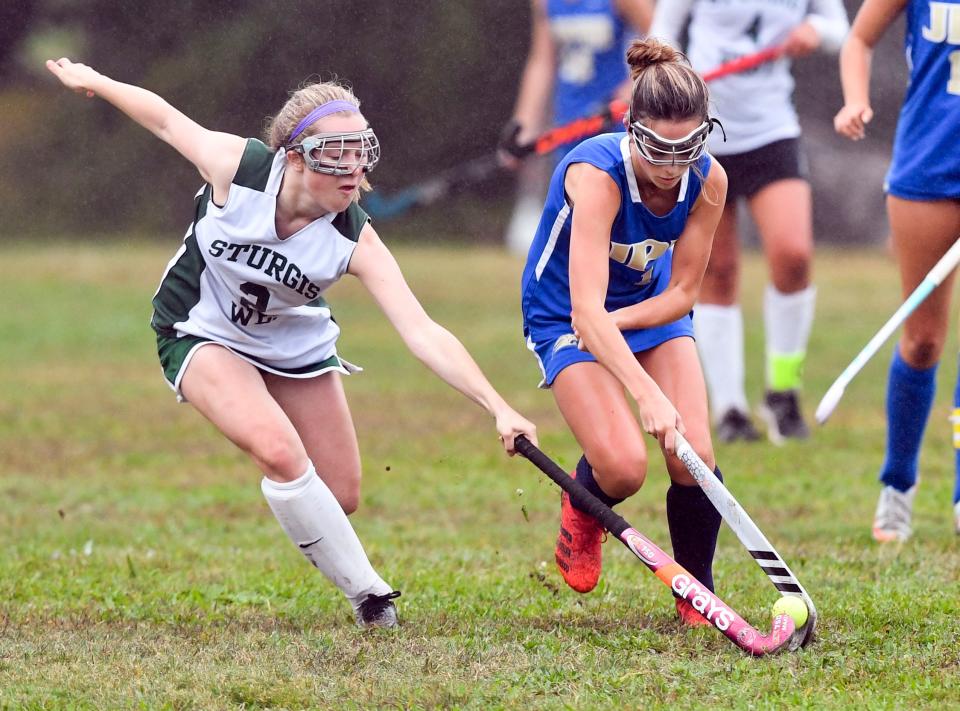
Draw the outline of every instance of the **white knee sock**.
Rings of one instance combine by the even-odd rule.
[[[745,377],[742,312],[739,305],[726,306],[700,303],[695,306],[693,319],[696,339],[709,392],[711,407],[714,418],[718,418],[730,408],[736,408],[744,412],[750,412],[745,392]]]
[[[372,568],[358,538],[341,506],[310,464],[307,471],[299,478],[291,482],[281,483],[264,478],[261,484],[262,491],[271,509],[285,532],[312,564],[316,567],[348,597],[355,609],[370,593],[384,594],[393,590]]]
[[[816,289],[812,285],[798,292],[787,294],[780,292],[771,285],[767,285],[764,296],[764,314],[766,341],[767,383],[771,390],[799,389],[802,369],[815,311]]]

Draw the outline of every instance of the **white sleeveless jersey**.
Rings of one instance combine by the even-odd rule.
[[[689,18],[688,56],[693,67],[703,74],[730,60],[757,52],[782,42],[793,28],[807,20],[819,32],[822,50],[837,52],[850,26],[842,0],[662,0],[657,3],[650,34],[677,46],[684,25]],[[781,58],[753,69],[713,80],[709,85],[713,110],[723,124],[727,137],[725,143],[719,130],[710,135],[710,152],[715,155],[726,155],[750,151],[780,140],[800,136],[800,127],[792,99],[794,84],[788,58]]]
[[[214,340],[270,370],[294,376],[315,370],[318,365],[336,355],[336,341],[340,330],[321,294],[345,273],[367,216],[354,202],[345,212],[326,214],[286,239],[278,239],[275,228],[276,200],[286,164],[284,151],[273,152],[262,142],[249,138],[225,205],[219,208],[213,201],[211,187],[206,185],[197,193],[195,217],[178,252],[170,261],[153,300],[154,312],[151,325],[161,336],[178,337],[186,334]]]

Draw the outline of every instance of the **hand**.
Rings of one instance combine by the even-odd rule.
[[[838,112],[834,119],[834,127],[837,133],[856,141],[865,138],[865,127],[872,120],[873,112],[870,106],[865,103],[848,103]]]
[[[815,28],[808,22],[803,22],[792,30],[783,43],[783,48],[784,54],[790,57],[795,58],[807,56],[817,50],[821,43],[819,34]]]
[[[91,88],[95,81],[102,76],[92,68],[82,63],[73,63],[67,58],[61,58],[56,61],[46,60],[46,66],[67,88],[91,98],[95,96],[95,91]]]
[[[496,427],[501,441],[507,453],[512,457],[516,452],[514,439],[522,434],[535,445],[539,444],[536,432],[536,426],[509,407],[507,408],[496,415]]]
[[[515,170],[519,168],[522,159],[526,154],[523,144],[519,140],[524,128],[516,119],[511,119],[503,128],[498,143],[497,155],[501,165],[510,170]]]
[[[664,451],[670,454],[676,454],[675,433],[679,431],[683,435],[686,431],[682,419],[677,411],[658,387],[648,397],[637,400],[641,425],[646,432],[656,437]]]

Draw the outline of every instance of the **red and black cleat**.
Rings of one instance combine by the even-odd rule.
[[[597,585],[602,567],[602,544],[604,536],[604,530],[592,516],[576,509],[571,505],[568,494],[564,492],[561,499],[561,523],[555,550],[555,560],[562,576],[569,586],[578,592],[585,593],[590,591]]]

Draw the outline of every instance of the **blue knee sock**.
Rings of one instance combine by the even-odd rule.
[[[682,486],[672,482],[666,497],[667,517],[674,559],[706,587],[713,591],[714,587],[712,567],[721,520],[720,514],[699,486]],[[723,478],[718,467],[713,471],[722,482]]]
[[[920,447],[935,395],[937,365],[921,370],[913,368],[903,360],[896,347],[889,371],[886,405],[887,423],[887,439],[885,459],[879,477],[881,482],[904,493],[917,482],[917,469]]]
[[[579,461],[576,468],[576,481],[582,485],[592,494],[606,505],[611,508],[625,500],[623,498],[613,497],[607,494],[603,491],[595,480],[592,467],[586,459],[585,454]],[[579,510],[581,510],[571,499],[572,505]]]

